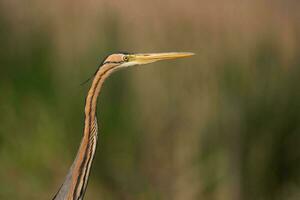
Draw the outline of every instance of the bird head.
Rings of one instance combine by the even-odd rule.
[[[118,69],[119,68],[127,67],[137,65],[142,65],[155,62],[157,61],[174,59],[188,57],[194,55],[194,53],[186,52],[169,52],[167,53],[141,53],[137,54],[123,53],[113,54],[107,57],[103,64],[114,64],[118,65]]]

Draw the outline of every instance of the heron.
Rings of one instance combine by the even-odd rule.
[[[137,54],[123,53],[117,53],[109,55],[101,64],[94,75],[91,85],[86,97],[84,114],[85,113],[83,138],[82,137],[77,154],[67,174],[63,183],[55,195],[52,200],[83,200],[87,186],[91,168],[95,153],[98,137],[98,128],[96,112],[97,100],[104,82],[111,74],[117,70],[131,66],[135,66],[147,64],[159,61],[192,56],[194,54],[190,52],[169,52],[167,53],[141,53]]]

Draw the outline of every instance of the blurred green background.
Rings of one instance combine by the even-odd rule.
[[[107,200],[120,199],[229,200],[300,200],[300,2],[293,0],[230,0],[224,1],[193,0],[153,1],[81,0],[72,1],[62,0],[47,1],[43,0],[14,1],[1,0],[0,9],[0,199],[16,200],[21,199],[51,199],[61,184],[75,156],[82,135],[84,115],[84,100],[90,83],[80,86],[82,82],[92,75],[103,58],[110,53],[119,51],[138,52],[192,51],[198,55],[187,59],[158,63],[120,71],[112,76],[106,83],[101,94],[98,106],[98,119],[100,124],[99,143],[86,196],[89,200],[103,199]]]

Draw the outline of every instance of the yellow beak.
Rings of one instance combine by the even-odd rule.
[[[129,61],[138,65],[142,64],[146,64],[162,60],[166,60],[180,58],[188,57],[194,55],[194,53],[188,52],[171,52],[167,53],[155,53],[139,54],[135,54],[129,55]]]

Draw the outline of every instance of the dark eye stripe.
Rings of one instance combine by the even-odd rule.
[[[124,62],[125,61],[118,61],[120,62],[114,61],[107,61],[103,63],[103,65],[106,64],[120,64]]]

